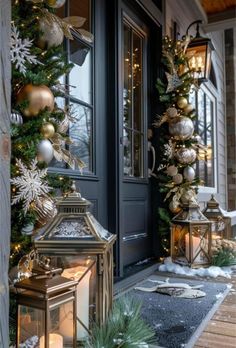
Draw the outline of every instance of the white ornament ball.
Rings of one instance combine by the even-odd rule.
[[[178,173],[180,174],[175,174],[177,175],[173,176],[173,181],[177,184],[181,184],[183,182],[183,178],[182,174]]]
[[[194,125],[192,121],[189,117],[184,117],[180,116],[182,117],[177,117],[170,122],[169,125],[169,133],[177,140],[186,140],[192,137],[194,130]]]
[[[178,168],[176,166],[172,165],[167,168],[167,173],[169,176],[173,176],[177,175],[178,171]]]
[[[197,135],[192,136],[192,139],[198,143],[199,144],[203,144],[203,141],[200,135],[196,134]]]
[[[43,32],[37,44],[41,49],[50,48],[54,46],[56,47],[62,44],[64,38],[64,34],[62,29],[58,23],[54,21],[50,24],[45,18],[41,18],[39,24],[39,30]]]
[[[178,113],[178,111],[175,107],[171,107],[166,110],[167,115],[171,118],[177,117]]]
[[[195,176],[195,170],[190,166],[186,167],[185,167],[183,171],[183,175],[186,180],[190,182],[192,182],[194,180]]]
[[[10,118],[11,124],[19,125],[23,124],[23,119],[20,113],[16,111],[12,111]]]
[[[191,148],[180,148],[176,151],[175,156],[175,157],[179,163],[184,164],[190,164],[194,162],[195,162],[197,155],[195,150]]]
[[[37,156],[39,161],[43,161],[47,163],[48,163],[53,159],[54,155],[54,150],[52,145],[50,141],[46,139],[43,139],[38,145],[38,149],[37,147],[38,152],[38,156]]]

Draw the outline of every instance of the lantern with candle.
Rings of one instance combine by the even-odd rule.
[[[187,265],[193,267],[199,267],[208,265],[211,261],[211,223],[201,212],[197,203],[194,202],[183,203],[181,212],[172,219],[171,232],[171,255],[174,262],[184,265]]]
[[[17,291],[17,343],[16,347],[61,348],[67,347],[72,348],[76,348],[76,289],[77,281],[71,280],[60,275],[62,269],[41,270],[43,271],[32,269],[34,275],[15,284]],[[70,333],[65,335],[61,328],[65,326],[71,327]],[[63,318],[60,314],[64,306],[65,310]]]
[[[212,220],[212,240],[223,239],[230,239],[231,235],[230,217],[227,217],[224,213],[218,202],[215,198],[214,195],[211,195],[211,199],[207,202],[205,209],[204,208],[203,213],[211,222]]]
[[[64,270],[62,275],[70,279],[74,279],[78,281],[77,292],[77,341],[84,341],[88,335],[90,330],[90,325],[95,321],[100,324],[104,322],[112,305],[113,291],[113,245],[117,236],[110,233],[104,228],[100,224],[89,211],[90,202],[82,197],[76,190],[75,184],[73,184],[71,193],[66,197],[59,198],[57,203],[58,215],[47,226],[40,230],[34,242],[36,248],[40,255],[50,256],[53,267],[62,267]],[[63,332],[70,332],[70,327],[63,326]]]

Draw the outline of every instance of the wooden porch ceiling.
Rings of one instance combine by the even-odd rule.
[[[208,15],[210,15],[223,12],[233,8],[236,6],[236,0],[201,0],[201,3],[205,11]]]
[[[209,32],[214,31],[223,30],[232,28],[236,26],[236,0],[197,0],[201,6],[203,10],[207,16],[207,23],[204,28],[206,32],[209,31]]]

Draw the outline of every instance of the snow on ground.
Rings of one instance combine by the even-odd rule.
[[[172,261],[171,257],[169,257],[164,260],[164,264],[163,264],[159,266],[159,271],[165,272],[169,272],[182,275],[189,276],[193,276],[210,277],[215,278],[219,276],[224,277],[230,279],[233,272],[233,271],[232,267],[224,267],[211,266],[207,268],[200,268],[194,269],[186,266],[182,266],[178,264],[172,262]],[[233,266],[234,269],[236,267],[234,266]]]

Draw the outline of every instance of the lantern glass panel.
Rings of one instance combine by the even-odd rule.
[[[18,305],[18,335],[17,339],[18,343],[18,347],[27,347],[29,346],[34,347],[38,347],[39,338],[43,336],[45,328],[45,313],[43,310],[26,306],[24,305]]]
[[[181,264],[201,265],[205,264],[209,262],[208,251],[209,242],[208,237],[208,225],[194,225],[196,224],[188,225],[175,225],[175,223],[172,227],[172,256],[175,261]]]
[[[96,313],[96,290],[97,286],[96,281],[96,256],[87,257],[89,256],[67,255],[61,256],[51,256],[51,262],[54,267],[58,267],[63,268],[62,276],[79,281],[77,288],[77,340],[81,341],[86,339],[87,335],[92,323],[95,321]]]
[[[190,59],[189,60],[189,65],[192,70],[194,70],[194,78],[203,79],[207,78],[206,73],[207,73],[206,68],[210,65],[210,61],[211,57],[210,56],[210,51],[208,56],[207,52],[208,53],[207,47],[208,48],[207,44],[203,44],[198,46],[188,48],[187,53]]]

